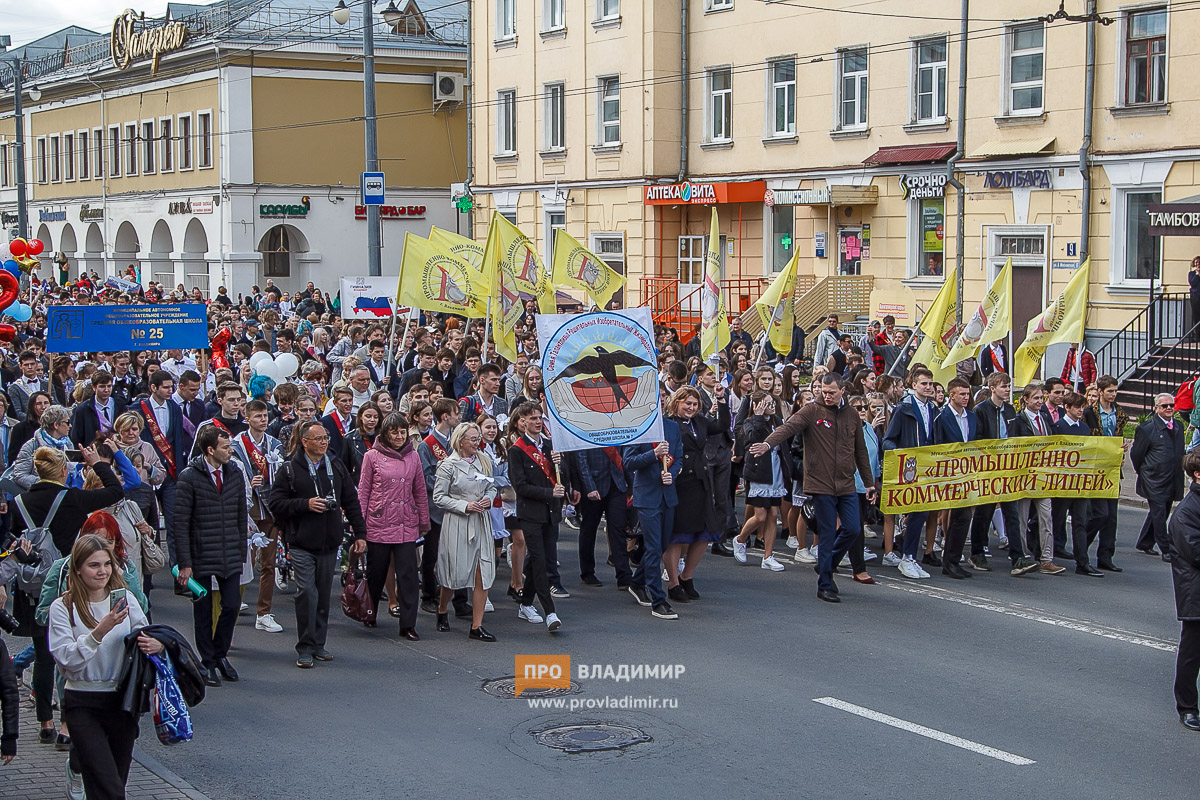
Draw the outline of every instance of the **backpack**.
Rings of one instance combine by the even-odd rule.
[[[39,597],[45,580],[53,563],[61,557],[53,541],[49,526],[67,494],[67,490],[61,490],[56,496],[41,526],[35,526],[24,504],[23,496],[16,497],[15,504],[26,525],[23,537],[32,544],[34,551],[39,552],[40,558],[36,565],[19,564],[17,571],[17,582],[20,589],[34,598]]]
[[[1194,393],[1196,378],[1195,376],[1182,383],[1175,394],[1175,407],[1177,412],[1189,412],[1195,408]]]

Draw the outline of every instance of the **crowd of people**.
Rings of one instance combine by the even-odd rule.
[[[211,593],[192,604],[195,644],[204,683],[213,688],[240,679],[229,657],[245,585],[256,582],[255,629],[276,635],[293,623],[297,668],[334,660],[328,639],[331,596],[340,570],[361,570],[377,613],[382,602],[403,639],[421,641],[420,611],[431,614],[437,633],[452,632],[451,611],[473,641],[496,642],[485,615],[510,601],[517,620],[560,631],[560,601],[605,584],[608,564],[615,586],[658,619],[677,619],[677,607],[701,600],[700,564],[708,553],[777,574],[790,564],[814,567],[820,600],[842,602],[835,578],[846,559],[852,581],[870,585],[872,561],[912,581],[931,578],[927,566],[956,581],[984,573],[1006,552],[1010,575],[1061,575],[1072,562],[1076,575],[1097,578],[1123,571],[1116,563],[1117,500],[1044,497],[885,516],[878,506],[883,451],[943,443],[1059,434],[1122,437],[1149,508],[1136,548],[1174,562],[1175,571],[1197,570],[1195,533],[1171,536],[1166,519],[1183,494],[1184,427],[1168,394],[1131,436],[1114,377],[1096,374],[1091,354],[1076,346],[1062,376],[1026,385],[1015,403],[1003,343],[994,343],[943,386],[913,356],[915,342],[888,317],[871,324],[863,335],[844,334],[830,314],[808,361],[801,335],[792,353],[761,352],[735,318],[730,343],[713,363],[669,328],[656,329],[664,434],[661,442],[563,452],[555,450],[530,302],[516,332],[520,355],[510,363],[497,355],[480,319],[351,320],[340,318],[333,300],[312,285],[292,296],[268,283],[234,302],[222,288],[208,306],[210,335],[223,341],[228,366],[215,367],[209,349],[48,354],[44,307],[56,303],[177,301],[183,298],[153,285],[138,296],[99,284],[37,287],[34,315],[0,351],[0,455],[5,467],[0,523],[8,541],[0,568],[0,595],[13,594],[13,617],[32,644],[11,658],[0,649],[0,685],[9,666],[31,671],[41,741],[69,751],[71,788],[93,797],[120,796],[137,724],[112,695],[124,635],[150,621],[152,589]],[[254,373],[257,354],[292,354],[301,366],[294,378],[276,383]],[[20,567],[40,548],[56,562],[38,586],[22,581]],[[579,530],[577,564],[559,558],[560,523]],[[1195,655],[1187,665],[1193,680],[1178,691],[1181,714],[1195,714]],[[276,589],[294,590],[294,623],[276,612]],[[3,756],[16,752],[6,701]],[[63,711],[57,724],[52,709],[57,671]],[[146,637],[137,644],[146,653],[160,652],[162,642]],[[505,592],[492,588],[507,564]],[[606,544],[595,552],[602,519]]]

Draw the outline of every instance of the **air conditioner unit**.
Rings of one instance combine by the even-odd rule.
[[[465,77],[462,73],[452,72],[435,72],[433,88],[433,99],[435,103],[458,102],[463,101],[463,90]]]

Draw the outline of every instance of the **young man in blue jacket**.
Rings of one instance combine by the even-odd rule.
[[[934,440],[936,444],[970,442],[979,438],[978,423],[974,413],[967,408],[972,388],[966,379],[955,377],[948,382],[946,388],[947,403],[936,416],[934,423]],[[960,564],[964,546],[974,512],[974,506],[959,504],[950,509],[950,518],[942,558],[942,573],[952,578],[962,579],[972,577]],[[986,542],[986,530],[983,537],[972,537],[972,558],[977,548],[979,555],[983,556],[983,547]]]
[[[897,405],[883,440],[883,450],[905,449],[931,445],[935,443],[933,436],[933,423],[937,411],[932,402],[935,391],[932,372],[924,367],[917,367],[910,372],[909,380],[912,393],[901,400]],[[929,574],[921,566],[917,559],[923,540],[928,511],[920,511],[907,513],[902,543],[902,559],[898,569],[903,577],[913,579],[929,578]]]

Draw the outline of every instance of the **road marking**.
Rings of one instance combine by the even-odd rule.
[[[1029,606],[1012,602],[1005,603],[952,590],[920,585],[883,576],[876,576],[877,581],[890,588],[956,603],[1017,618],[1028,620],[1170,653],[1178,651],[1176,643],[1138,632],[1124,630],[1059,615]]]
[[[934,729],[878,712],[831,697],[813,698],[814,702],[934,740],[1018,766],[1025,766],[1035,764],[1033,760]]]

